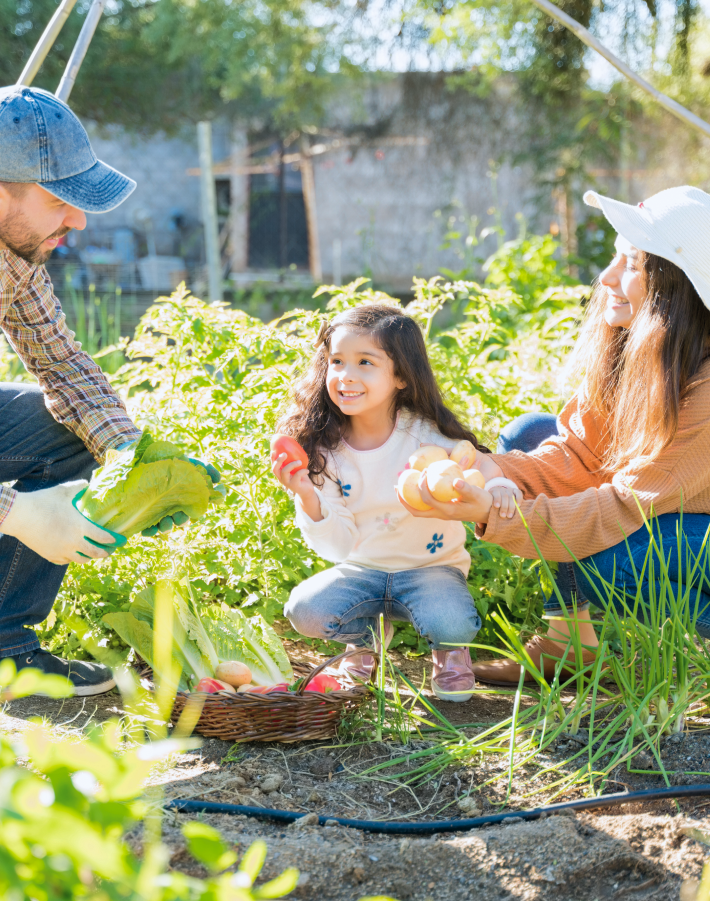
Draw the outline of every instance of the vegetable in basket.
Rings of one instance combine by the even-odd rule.
[[[131,446],[121,451],[108,450],[105,464],[93,474],[90,484],[76,500],[77,509],[93,522],[126,538],[145,530],[155,530],[156,526],[174,518],[178,522],[202,517],[210,505],[224,501],[224,487],[213,483],[220,479],[216,469],[187,457],[179,447],[167,441],[156,440],[145,430],[140,439]]]
[[[179,684],[180,690],[188,690],[203,678],[213,679],[220,663],[239,662],[249,668],[252,683],[265,686],[293,681],[293,672],[280,638],[258,613],[248,618],[240,610],[223,604],[197,607],[188,580],[162,581],[139,592],[132,603],[130,612],[109,613],[103,617],[103,622],[110,627],[155,670],[153,626],[157,591],[169,592],[173,602],[173,634],[172,649],[173,661],[179,665],[182,673]]]

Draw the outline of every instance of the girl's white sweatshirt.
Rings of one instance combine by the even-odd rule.
[[[391,436],[381,447],[368,451],[355,450],[343,441],[334,452],[327,455],[328,471],[337,482],[326,477],[322,488],[317,490],[324,519],[316,523],[307,515],[296,496],[296,522],[308,546],[324,559],[338,563],[346,562],[385,572],[395,572],[430,566],[446,565],[457,567],[467,576],[471,559],[464,546],[466,535],[464,526],[459,522],[413,517],[398,501],[396,490],[397,481],[410,456],[422,444],[437,444],[451,451],[456,442],[443,437],[434,427],[409,413],[401,411]]]

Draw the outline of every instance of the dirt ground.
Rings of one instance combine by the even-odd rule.
[[[366,895],[386,895],[399,901],[514,901],[600,901],[617,898],[692,901],[710,841],[709,800],[698,798],[679,803],[629,804],[608,810],[574,815],[553,815],[537,821],[508,820],[506,824],[463,832],[405,838],[377,835],[332,825],[285,825],[240,816],[200,814],[200,818],[219,829],[227,840],[244,850],[255,838],[263,838],[270,849],[263,875],[269,879],[291,865],[302,873],[293,897],[315,901],[354,901]],[[452,765],[428,785],[414,789],[401,788],[384,778],[363,777],[363,770],[407,752],[402,746],[391,742],[340,745],[329,742],[305,742],[294,744],[237,744],[209,739],[197,750],[177,756],[170,768],[155,774],[154,783],[162,785],[167,799],[190,798],[361,819],[418,821],[476,816],[478,811],[464,812],[457,805],[464,796],[508,764],[495,758],[470,766]],[[112,693],[97,698],[56,701],[37,697],[11,702],[0,716],[2,732],[20,734],[31,717],[42,717],[58,736],[74,733],[97,721],[122,715],[120,695]],[[684,772],[674,781],[688,784],[710,782],[710,776],[685,774],[709,769],[710,731],[676,736],[665,741],[662,752],[666,768]],[[458,724],[498,722],[510,711],[510,701],[480,690],[468,704],[439,704],[443,713]],[[204,875],[186,851],[180,828],[189,817],[169,810],[165,819],[165,840],[172,850],[171,866],[196,875]],[[611,790],[625,791],[662,784],[659,777],[629,774],[624,770]],[[489,786],[475,795],[484,813],[496,809],[504,796],[504,779],[499,789]],[[409,661],[397,660],[413,678],[421,673],[421,661]],[[511,796],[507,809],[538,805]],[[566,739],[553,752],[562,761],[570,754]],[[527,790],[524,773],[515,783],[520,796]],[[140,850],[140,832],[128,838]],[[416,751],[428,746],[423,741],[412,743]]]

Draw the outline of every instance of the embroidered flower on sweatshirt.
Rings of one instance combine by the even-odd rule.
[[[395,531],[396,527],[400,520],[400,517],[393,516],[389,512],[385,512],[384,516],[377,516],[374,520],[380,524],[377,527],[378,531]]]
[[[350,491],[352,487],[350,484],[344,485],[338,478],[337,483],[341,490],[342,496],[348,497]]]
[[[427,544],[427,549],[433,554],[439,549],[443,547],[443,533],[439,534],[435,533],[432,537],[432,541]]]

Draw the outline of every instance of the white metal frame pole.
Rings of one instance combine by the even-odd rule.
[[[627,78],[648,94],[667,110],[679,119],[704,135],[710,138],[710,124],[697,116],[675,101],[659,91],[631,69],[620,59],[602,44],[583,26],[548,0],[531,0],[535,5],[548,15],[565,26],[585,44],[598,53]]]
[[[56,92],[56,96],[63,102],[67,103],[75,83],[77,76],[104,10],[107,0],[94,0],[88,12],[81,30]]]
[[[212,130],[211,121],[202,121],[197,124],[200,168],[202,217],[203,218],[208,279],[209,301],[223,300],[223,282],[218,227],[215,183],[213,173]]]
[[[48,53],[55,42],[77,0],[62,0],[29,58],[18,80],[17,85],[31,85]]]

